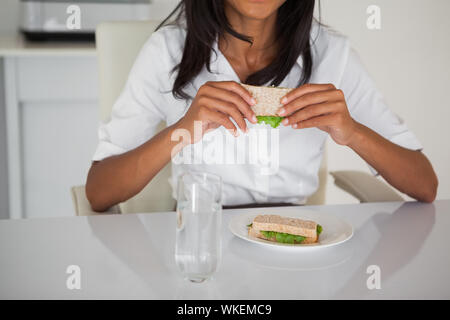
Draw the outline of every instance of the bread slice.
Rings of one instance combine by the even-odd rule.
[[[277,111],[282,107],[281,100],[285,95],[293,89],[288,88],[274,87],[265,87],[242,84],[245,89],[250,92],[257,102],[254,106],[251,107],[254,112],[256,116],[273,116],[278,117]]]
[[[270,241],[275,242],[277,242],[275,238],[268,238],[261,233],[260,230],[257,230],[252,227],[251,226],[248,230],[248,234],[250,237],[254,237]],[[312,238],[314,237],[305,237],[304,241],[300,244],[310,244],[318,242],[318,237]]]
[[[278,215],[257,215],[253,221],[252,226],[255,230],[262,231],[272,231],[302,236],[309,238],[317,239],[317,224],[316,222],[287,217],[283,217]]]

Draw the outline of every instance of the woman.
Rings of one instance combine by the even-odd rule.
[[[315,0],[183,0],[177,8],[179,14],[175,23],[160,27],[147,41],[136,61],[123,92],[114,106],[111,121],[99,128],[100,141],[88,176],[86,192],[93,209],[100,212],[137,194],[182,148],[172,137],[177,131],[187,132],[194,138],[195,121],[201,121],[201,134],[182,146],[187,148],[212,131],[229,130],[236,136],[256,127],[256,118],[250,107],[255,103],[250,94],[238,83],[295,88],[281,101],[283,106],[277,113],[285,118],[279,131],[279,170],[274,175],[262,175],[252,164],[228,165],[196,163],[173,166],[172,184],[180,173],[189,170],[209,171],[221,175],[224,182],[224,205],[242,205],[254,203],[301,203],[317,189],[319,168],[323,146],[328,135],[338,144],[351,148],[394,187],[420,201],[431,202],[435,199],[438,181],[430,162],[421,152],[422,147],[403,122],[388,109],[379,93],[345,38],[326,29],[313,20]],[[169,126],[155,136],[157,124],[164,119]]]

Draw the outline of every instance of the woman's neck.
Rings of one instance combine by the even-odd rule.
[[[252,38],[253,44],[240,40],[226,32],[219,40],[219,48],[226,57],[236,63],[239,61],[247,66],[251,69],[259,70],[269,64],[277,54],[275,27],[276,25],[277,12],[263,20],[251,19],[243,16],[230,5],[225,5],[225,12],[228,20],[232,28],[237,32]]]

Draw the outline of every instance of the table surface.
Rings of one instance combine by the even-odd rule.
[[[430,204],[409,202],[324,206],[247,209],[243,210],[223,210],[223,257],[219,270],[210,281],[200,284],[189,283],[180,276],[174,263],[175,212],[82,217],[48,218],[0,221],[0,298],[39,299],[92,299],[96,298],[139,299],[363,299],[413,299],[450,298],[450,253],[446,228],[450,225],[450,200],[443,200]],[[246,212],[269,213],[287,213],[306,209],[334,214],[351,223],[355,230],[353,238],[342,245],[318,250],[288,252],[253,244],[232,235],[227,226],[233,215]],[[79,265],[81,272],[81,290],[69,290],[65,284],[69,276],[66,272],[69,265]],[[380,267],[381,289],[369,290],[367,286],[368,275],[367,268],[373,264]]]

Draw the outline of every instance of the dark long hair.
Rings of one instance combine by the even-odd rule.
[[[179,71],[172,90],[174,97],[181,99],[187,99],[191,98],[183,89],[189,82],[199,74],[205,65],[210,73],[210,60],[214,42],[217,37],[227,33],[243,41],[252,43],[252,38],[234,31],[226,17],[224,7],[224,0],[182,0],[172,12],[156,29],[157,30],[168,24],[185,24],[187,31],[182,59],[180,63],[171,72]],[[299,56],[303,58],[303,71],[298,86],[308,82],[311,76],[313,64],[310,47],[310,35],[314,12],[315,0],[287,0],[278,10],[276,25],[276,38],[278,42],[279,52],[274,61],[264,68],[252,74],[245,80],[245,84],[262,85],[269,82],[274,86],[278,86],[289,73]],[[169,22],[175,16],[175,21]]]

